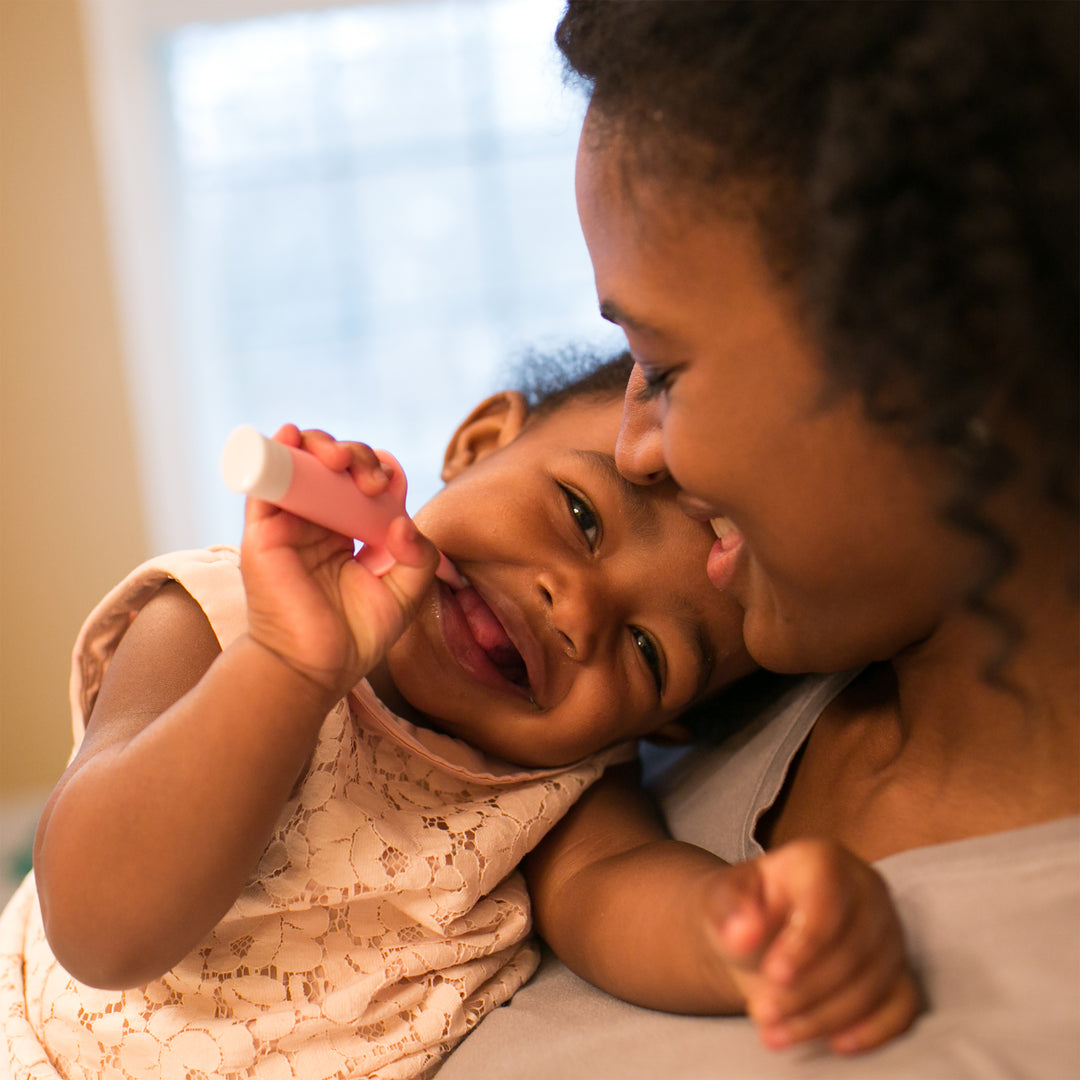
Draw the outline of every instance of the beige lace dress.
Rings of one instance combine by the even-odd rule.
[[[564,769],[527,771],[487,757],[458,740],[415,727],[385,709],[365,682],[327,714],[309,770],[288,804],[249,884],[200,947],[158,981],[122,992],[92,989],[74,980],[54,959],[44,936],[33,876],[27,878],[0,919],[0,1015],[6,1043],[5,1067],[19,1080],[256,1077],[260,1080],[430,1076],[445,1055],[486,1013],[508,999],[535,970],[539,953],[530,938],[529,900],[517,864],[611,761],[627,756],[625,747]],[[244,597],[235,550],[218,548],[155,559],[136,570],[94,610],[77,640],[72,677],[72,704],[77,745],[111,655],[134,615],[165,580],[177,580],[200,602],[223,648],[245,628]]]

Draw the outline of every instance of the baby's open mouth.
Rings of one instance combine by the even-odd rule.
[[[519,651],[507,634],[502,624],[489,606],[474,588],[469,586],[455,592],[455,597],[462,610],[472,635],[491,663],[505,679],[527,691],[531,691],[526,665]]]

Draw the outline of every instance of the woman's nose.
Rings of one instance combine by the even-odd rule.
[[[616,445],[615,460],[620,473],[632,482],[643,485],[657,483],[667,478],[668,472],[664,463],[660,417],[661,401],[648,396],[648,387],[639,367],[634,365],[625,392],[621,425]]]

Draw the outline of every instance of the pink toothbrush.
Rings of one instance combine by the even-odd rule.
[[[392,469],[389,487],[380,496],[368,497],[360,492],[350,474],[327,469],[313,454],[267,439],[249,424],[235,428],[226,442],[221,463],[226,483],[231,490],[265,500],[300,517],[363,542],[359,558],[374,575],[383,576],[395,563],[384,547],[389,525],[396,518],[404,515],[407,483],[403,469],[393,456],[382,450],[376,451],[377,458]],[[465,584],[451,562],[442,553],[436,575],[456,589]]]

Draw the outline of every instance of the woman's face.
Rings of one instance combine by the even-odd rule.
[[[617,460],[623,475],[642,484],[669,472],[683,491],[683,506],[692,516],[712,519],[718,538],[707,565],[712,585],[731,593],[745,611],[744,634],[749,651],[762,666],[788,672],[837,670],[878,659],[886,659],[933,634],[968,582],[975,548],[938,520],[944,480],[934,462],[906,448],[864,417],[860,400],[850,393],[823,400],[823,371],[813,344],[801,330],[792,301],[767,270],[753,227],[732,217],[696,212],[691,200],[666,198],[656,182],[627,182],[619,164],[617,141],[595,145],[586,137],[578,154],[577,189],[579,216],[593,263],[601,311],[624,330],[636,365],[626,396]]]

